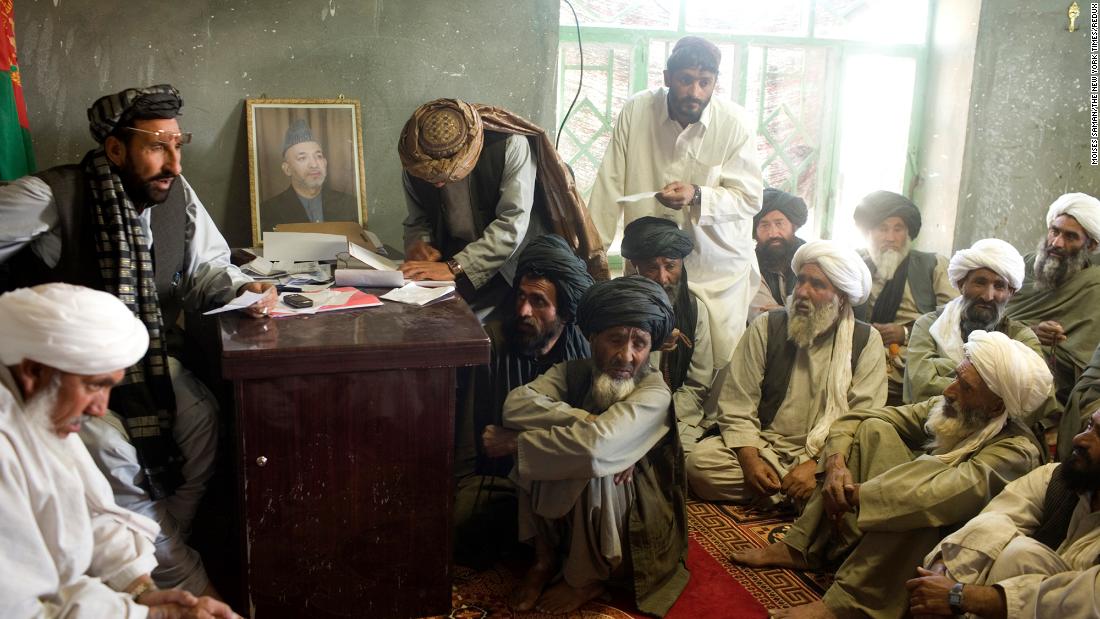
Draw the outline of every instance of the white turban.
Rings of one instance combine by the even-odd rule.
[[[54,283],[19,289],[0,296],[0,364],[7,366],[16,365],[26,358],[68,373],[86,375],[109,373],[131,366],[144,356],[148,346],[149,336],[145,326],[115,295],[78,286]]]
[[[1069,193],[1063,195],[1053,202],[1047,212],[1046,221],[1048,228],[1053,222],[1058,216],[1067,215],[1072,217],[1081,225],[1092,240],[1100,241],[1100,201],[1096,198],[1083,193]]]
[[[846,294],[852,306],[859,306],[868,300],[872,284],[872,277],[866,264],[856,251],[834,241],[820,240],[805,243],[796,252],[792,261],[792,269],[797,274],[804,263],[815,263],[820,267],[833,285]]]
[[[1006,412],[1012,417],[1021,418],[1038,409],[1053,391],[1053,380],[1051,371],[1041,356],[1024,344],[1000,332],[988,332],[979,330],[971,333],[964,347],[965,353],[987,386],[1004,401]]]
[[[999,239],[990,238],[977,241],[971,248],[958,250],[951,258],[948,268],[948,276],[952,284],[961,291],[960,282],[972,271],[979,268],[986,268],[993,271],[1005,279],[1014,290],[1019,290],[1022,285],[1025,274],[1025,265],[1020,253],[1010,244]]]

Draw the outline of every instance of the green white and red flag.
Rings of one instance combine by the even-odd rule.
[[[12,180],[35,171],[34,155],[30,135],[30,128],[22,88],[22,77],[17,65],[14,23],[14,0],[0,0],[0,181]]]

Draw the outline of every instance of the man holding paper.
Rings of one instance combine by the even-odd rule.
[[[171,85],[159,85],[103,96],[88,109],[91,132],[98,144],[79,164],[55,167],[0,187],[0,292],[47,282],[66,282],[109,292],[119,297],[148,328],[150,346],[143,359],[127,369],[121,383],[111,393],[109,415],[89,420],[81,434],[94,460],[111,483],[117,504],[158,521],[161,531],[155,543],[158,566],[152,575],[160,587],[181,587],[196,594],[213,592],[198,554],[183,542],[213,470],[217,431],[215,398],[174,358],[171,333],[181,309],[200,310],[221,306],[246,290],[265,295],[243,313],[263,317],[275,306],[275,290],[268,284],[255,283],[229,262],[229,248],[181,172],[181,154],[192,135],[181,131],[177,120],[183,99]]]
[[[762,183],[751,126],[740,107],[725,99],[712,100],[721,57],[720,49],[704,39],[688,36],[677,42],[665,66],[665,87],[636,94],[623,106],[588,205],[605,249],[612,244],[621,218],[626,225],[645,215],[671,219],[691,235],[696,250],[686,257],[684,266],[691,272],[693,287],[710,310],[711,332],[716,368],[725,365],[745,328],[748,308],[760,281],[752,237],[752,221],[761,204]],[[619,200],[625,196],[638,201]],[[635,194],[649,192],[640,199]]]

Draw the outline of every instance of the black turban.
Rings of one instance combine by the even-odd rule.
[[[808,216],[808,207],[803,199],[792,194],[773,188],[767,188],[763,190],[762,208],[753,218],[754,228],[767,213],[778,210],[789,220],[795,229],[799,228],[806,223]]]
[[[145,88],[130,88],[114,94],[104,96],[94,102],[87,112],[91,134],[97,142],[103,143],[107,136],[119,126],[123,126],[133,119],[170,119],[178,117],[183,103],[178,90],[166,83]]]
[[[535,239],[528,243],[519,256],[514,282],[516,287],[525,275],[547,278],[554,283],[557,293],[557,312],[567,321],[571,321],[576,315],[578,302],[586,290],[593,284],[593,280],[587,271],[585,263],[575,255],[563,238],[555,234],[546,234]]]
[[[591,336],[613,327],[625,326],[641,328],[649,332],[651,337],[651,346],[659,348],[672,332],[674,321],[673,308],[664,290],[659,284],[639,275],[631,275],[597,283],[591,286],[582,298],[577,310],[577,324],[586,336]]]
[[[657,257],[676,258],[684,258],[695,248],[690,235],[680,229],[676,223],[670,220],[651,216],[646,216],[633,221],[625,227],[621,250],[622,256],[631,260],[637,260]]]
[[[918,236],[922,222],[920,212],[916,205],[906,197],[889,191],[876,191],[866,196],[855,209],[853,215],[856,225],[865,230],[869,230],[877,226],[890,217],[898,216],[906,223],[910,240]]]

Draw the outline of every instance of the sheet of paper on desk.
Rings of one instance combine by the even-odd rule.
[[[617,204],[624,204],[643,201],[643,200],[655,198],[656,192],[646,192],[644,193],[637,193],[621,197],[616,200]]]
[[[398,268],[398,263],[363,248],[353,243],[348,243],[346,251],[353,257],[361,261],[374,269],[385,271],[396,271]]]
[[[264,294],[249,291],[245,291],[239,296],[232,300],[224,306],[205,312],[204,315],[211,315],[229,311],[242,309],[250,306],[264,296]]]
[[[405,281],[401,272],[393,270],[359,269],[337,269],[335,273],[335,286],[352,286],[378,288],[398,288],[404,285]]]
[[[446,297],[456,291],[453,285],[444,287],[428,288],[410,282],[403,287],[393,290],[386,294],[381,296],[381,299],[419,306],[423,306]]]
[[[312,233],[282,232],[263,232],[264,256],[269,261],[292,261],[334,260],[337,254],[348,251],[348,243],[345,236],[339,235]]]

